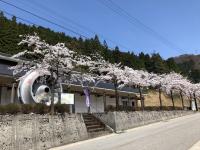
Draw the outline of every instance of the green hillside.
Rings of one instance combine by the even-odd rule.
[[[40,27],[32,26],[16,22],[16,17],[14,17],[10,20],[4,16],[4,15],[1,11],[0,16],[0,52],[10,54],[14,54],[19,52],[26,48],[18,45],[21,39],[20,39],[19,35],[30,34],[34,34],[35,31],[39,36],[46,41],[51,44],[55,44],[59,42],[64,42],[69,49],[76,51],[81,54],[90,55],[96,52],[100,53],[105,59],[113,63],[117,63],[121,62],[124,65],[131,67],[135,69],[142,69],[146,70],[150,72],[161,73],[167,73],[171,71],[180,72],[190,77],[193,81],[197,82],[200,77],[199,71],[195,68],[190,68],[190,74],[186,67],[182,67],[182,63],[176,63],[173,58],[168,58],[170,59],[165,60],[157,53],[149,55],[142,52],[138,55],[135,55],[134,52],[121,52],[117,45],[114,50],[110,50],[107,45],[106,41],[100,42],[100,41],[97,35],[94,38],[86,39],[71,37],[64,33],[54,32],[53,30],[39,26]],[[191,76],[191,71],[195,71],[195,75]]]
[[[196,83],[199,82],[200,82],[200,55],[190,55],[186,54],[188,55],[182,55],[178,57],[175,57],[173,58],[182,72],[182,74],[187,75],[192,81]]]

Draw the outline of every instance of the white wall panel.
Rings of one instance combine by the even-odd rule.
[[[114,98],[109,97],[111,96],[106,96],[106,103],[107,107],[109,105],[111,105],[115,107],[116,105],[116,99]]]
[[[88,111],[88,109],[85,102],[85,96],[84,95],[82,96],[79,94],[75,94],[75,112],[78,113],[87,113]]]

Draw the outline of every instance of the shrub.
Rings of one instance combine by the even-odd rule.
[[[160,106],[145,106],[144,110],[149,111],[157,111],[161,110]],[[163,110],[163,107],[162,108]]]
[[[49,112],[50,108],[51,107],[44,105],[46,104],[42,104],[38,103],[39,104],[34,104],[33,107],[33,112],[37,114],[45,114]]]
[[[5,106],[1,105],[0,106],[0,114],[6,114],[6,110]]]
[[[32,104],[25,104],[21,105],[21,112],[25,114],[28,114],[34,112],[34,105]]]
[[[57,112],[63,114],[67,112],[68,114],[69,112],[69,105],[63,104],[56,104],[55,107],[55,112]]]
[[[16,114],[20,112],[20,106],[17,104],[9,104],[4,106],[5,108],[6,113],[12,114]]]
[[[128,111],[126,112],[133,111],[142,111],[142,108],[140,107],[124,106],[119,106],[117,110],[116,107],[112,106],[113,105],[108,105],[105,110],[106,111]],[[163,110],[168,111],[177,110],[181,110],[184,108],[180,107],[165,106],[159,107],[161,106],[145,106],[144,109],[144,111],[165,111]]]

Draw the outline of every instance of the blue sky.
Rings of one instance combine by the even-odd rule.
[[[117,14],[98,1],[109,1],[107,0],[14,0],[16,1],[6,0],[6,1],[53,21],[66,27],[74,30],[89,37],[93,37],[95,35],[91,32],[87,32],[90,30],[100,35],[101,40],[106,39],[110,47],[114,47],[115,45],[119,45],[120,49],[124,51],[132,51],[137,54],[142,51],[150,54],[154,52],[159,52],[163,58],[180,55],[185,53],[200,54],[200,0],[133,0],[114,0],[112,1],[125,10],[132,16],[138,19],[144,24],[169,41],[170,41],[170,44],[162,41],[162,40],[137,23],[130,23],[127,18]],[[11,13],[45,27],[48,27],[56,31],[60,31],[73,36],[75,35],[56,26],[41,20],[17,9],[0,2],[0,9]],[[85,27],[87,28],[81,28],[72,23],[71,20]],[[110,41],[111,39],[114,43]]]

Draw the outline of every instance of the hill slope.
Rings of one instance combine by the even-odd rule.
[[[93,38],[85,39],[81,38],[70,37],[64,33],[56,32],[50,29],[39,26],[40,27],[32,26],[28,25],[17,22],[17,18],[13,16],[12,19],[8,19],[8,18],[4,16],[3,12],[0,12],[0,52],[10,54],[14,54],[28,48],[25,46],[19,46],[18,44],[21,40],[19,36],[20,35],[37,33],[42,39],[46,41],[50,44],[55,44],[59,42],[65,43],[68,48],[77,52],[88,56],[97,52],[103,56],[105,60],[107,60],[113,63],[120,63],[123,65],[136,69],[141,69],[149,71],[147,72],[162,73],[168,73],[172,71],[184,73],[182,74],[189,76],[194,82],[198,81],[200,77],[200,73],[196,73],[191,75],[187,72],[191,72],[190,68],[190,63],[182,63],[182,61],[179,61],[179,58],[170,58],[165,60],[157,53],[149,55],[142,52],[138,55],[135,55],[133,51],[129,52],[123,52],[116,46],[114,50],[109,49],[106,41],[101,41],[97,35]],[[191,67],[194,69],[192,71],[196,71],[195,68]]]
[[[175,57],[173,58],[176,63],[179,67],[182,73],[187,76],[194,82],[200,82],[200,55],[190,55],[186,54],[188,55],[182,55],[178,57]]]
[[[200,67],[200,55],[194,55],[184,54],[186,55],[181,55],[177,57],[174,57],[174,59],[177,64],[181,64],[185,62],[189,62],[192,66],[191,67],[195,68],[193,69],[198,69],[199,71]]]

